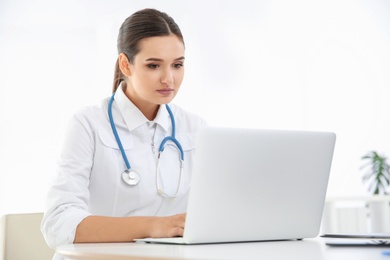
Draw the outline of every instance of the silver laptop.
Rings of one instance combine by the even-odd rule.
[[[176,238],[140,239],[141,241],[161,243],[193,244],[300,239],[316,237],[319,233],[336,137],[335,133],[327,132],[271,130],[228,128],[216,128],[212,127],[202,130],[199,135],[184,232],[184,236]]]

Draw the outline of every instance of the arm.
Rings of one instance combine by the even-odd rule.
[[[113,185],[105,187],[105,183],[110,181],[109,176],[115,176],[111,174],[104,174],[105,171],[110,172],[104,166],[96,176],[104,176],[99,180],[103,183],[104,189],[99,189],[101,203],[95,202],[94,212],[90,210],[90,200],[91,170],[94,164],[94,156],[97,150],[95,143],[97,133],[96,128],[101,123],[97,118],[102,118],[98,112],[88,110],[75,115],[69,124],[58,163],[58,174],[48,192],[46,210],[41,226],[42,232],[49,246],[53,248],[65,244],[86,242],[131,241],[135,238],[177,236],[183,233],[185,215],[178,217],[120,217],[127,214],[113,214],[111,208],[116,201],[106,199],[105,197],[114,198],[117,187]],[[150,211],[140,215],[142,216],[154,215]],[[102,215],[111,216],[119,216],[117,217],[102,217]],[[113,162],[107,162],[110,166]],[[119,204],[124,205],[119,200]]]
[[[84,219],[77,227],[74,243],[91,242],[127,242],[132,241],[137,238],[154,237],[168,237],[183,236],[185,217],[185,213],[172,216],[164,217],[114,217],[90,216]]]

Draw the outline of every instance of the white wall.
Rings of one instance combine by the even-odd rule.
[[[55,173],[55,163],[66,125],[71,115],[79,108],[99,101],[110,94],[116,51],[116,37],[120,25],[127,16],[143,7],[156,7],[172,15],[182,28],[186,42],[186,78],[175,102],[192,111],[202,115],[213,125],[224,126],[335,131],[338,136],[328,192],[328,196],[349,196],[367,194],[361,182],[360,157],[373,149],[390,156],[389,96],[390,85],[390,2],[385,0],[337,0],[317,1],[303,0],[289,1],[273,0],[163,1],[159,0],[149,1],[113,0],[109,1],[77,0],[61,1],[39,0],[0,0],[0,214],[43,210],[45,194],[50,181]]]

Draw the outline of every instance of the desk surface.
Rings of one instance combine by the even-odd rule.
[[[268,259],[311,260],[344,260],[348,259],[361,260],[390,260],[390,256],[386,256],[381,253],[384,251],[390,251],[390,247],[332,247],[326,246],[322,238],[316,238],[299,241],[285,241],[263,242],[237,243],[214,244],[200,245],[172,245],[150,244],[141,242],[133,243],[105,243],[75,244],[62,246],[57,249],[56,253],[63,256],[67,259],[102,259],[119,260],[123,259],[152,260],[182,259],[187,260],[227,260]]]

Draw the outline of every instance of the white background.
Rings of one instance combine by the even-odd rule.
[[[67,122],[75,111],[87,105],[98,103],[101,99],[110,95],[116,54],[116,39],[119,26],[132,12],[145,7],[155,7],[170,14],[181,27],[186,43],[186,77],[175,103],[206,118],[211,125],[255,128],[333,131],[338,135],[327,196],[352,196],[368,194],[361,180],[363,162],[360,158],[369,151],[375,150],[384,155],[390,155],[390,8],[390,2],[385,0],[336,0],[317,1],[307,0],[283,1],[279,0],[155,1],[116,0],[104,1],[82,0],[55,1],[49,0],[0,0],[0,215],[7,213],[42,211],[48,186],[56,171],[56,161]]]

